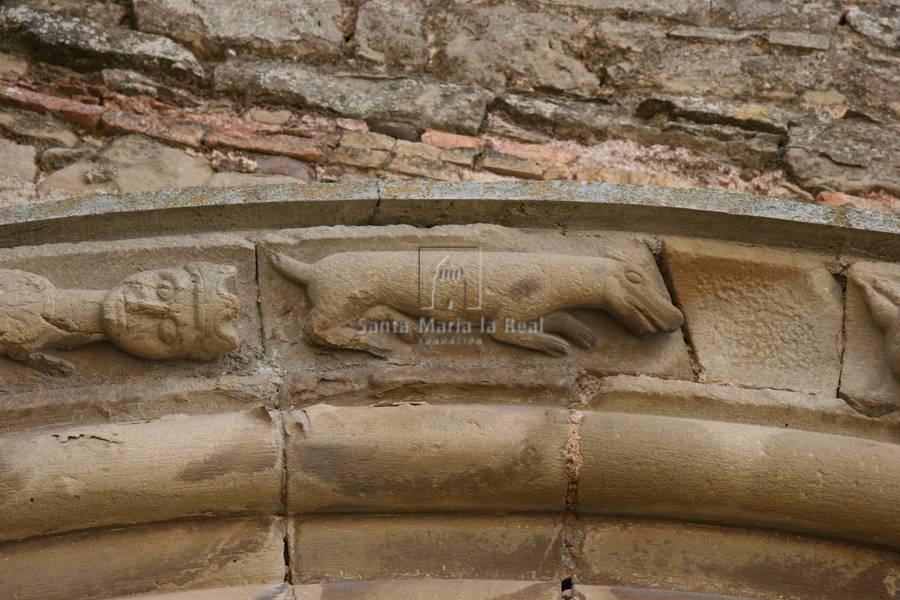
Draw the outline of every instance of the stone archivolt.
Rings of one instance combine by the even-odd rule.
[[[592,600],[643,598],[802,600],[894,599],[900,586],[900,393],[896,393],[900,320],[897,267],[892,263],[665,235],[601,231],[551,231],[468,225],[432,227],[330,227],[171,238],[164,245],[142,240],[0,250],[0,575],[0,598],[98,599],[152,592],[161,600],[394,598],[559,599],[561,582],[574,578],[575,593]],[[545,329],[492,335],[477,349],[420,345],[419,319],[457,320],[470,313],[490,320],[540,321]],[[128,263],[90,289],[88,274],[66,277],[52,266],[76,255]],[[110,369],[95,350],[106,339],[146,368]],[[23,377],[20,361],[46,368],[68,364],[44,353],[61,348],[79,371],[64,379],[38,369]],[[409,331],[365,332],[357,327],[359,318],[411,323]],[[850,264],[844,301],[837,277],[841,264]],[[129,244],[140,248],[138,260],[123,252]],[[176,364],[178,357],[215,363]]]

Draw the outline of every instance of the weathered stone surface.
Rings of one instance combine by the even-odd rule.
[[[88,425],[23,433],[0,438],[4,469],[0,477],[0,519],[4,524],[0,539],[7,540],[94,527],[152,522],[178,518],[250,513],[276,514],[281,504],[282,452],[281,424],[277,413],[270,414],[262,407],[249,412],[163,419],[139,424]]]
[[[28,71],[28,65],[27,61],[15,55],[4,53],[0,53],[0,74],[16,77],[26,75]]]
[[[154,114],[142,115],[121,111],[110,110],[103,113],[101,120],[104,126],[112,130],[129,134],[139,134],[153,138],[197,148],[201,146],[205,133],[204,128],[196,123],[175,118],[171,116]]]
[[[602,586],[577,585],[573,588],[582,600],[743,600],[734,596],[715,595],[657,589],[653,588],[611,587]]]
[[[341,407],[318,405],[293,413],[288,424],[288,509],[298,513],[478,511],[561,511],[564,507],[566,484],[564,448],[568,430],[567,410],[523,407],[462,407],[403,404],[378,407]]]
[[[215,148],[233,148],[246,151],[277,155],[282,155],[312,162],[321,162],[324,158],[323,152],[315,143],[308,139],[296,136],[279,134],[269,135],[235,134],[227,131],[215,131],[208,134],[203,140],[206,145]]]
[[[295,520],[292,555],[292,580],[300,584],[360,579],[382,580],[407,577],[412,573],[420,577],[532,580],[558,579],[562,542],[562,525],[559,518],[539,516],[448,516],[437,519],[424,516],[394,517],[319,517],[308,520]]]
[[[441,150],[435,147],[427,144],[398,140],[394,149],[394,154],[391,160],[385,167],[389,170],[408,175],[438,180],[459,180],[459,171],[453,166],[444,164],[441,159]]]
[[[590,408],[613,413],[628,413],[690,418],[768,426],[787,429],[846,435],[893,443],[900,443],[900,417],[875,419],[861,414],[839,398],[823,394],[816,395],[768,389],[746,389],[728,386],[620,375],[603,379],[586,404]]]
[[[212,176],[207,185],[211,187],[257,186],[260,185],[283,184],[303,184],[308,181],[282,175],[273,175],[255,174],[235,172],[217,172]]]
[[[217,91],[245,93],[337,112],[343,115],[368,121],[393,121],[409,124],[421,129],[432,127],[473,134],[478,131],[486,109],[487,94],[479,88],[424,79],[402,78],[369,78],[362,76],[337,76],[297,63],[233,60],[220,65],[214,72]]]
[[[457,579],[444,580],[440,579],[415,579],[409,580],[350,582],[338,582],[315,585],[296,586],[293,591],[297,600],[420,600],[426,598],[430,600],[504,600],[508,599],[523,600],[559,600],[559,585],[555,582],[510,581],[479,579],[475,580]]]
[[[273,583],[267,584],[229,587],[225,588],[210,588],[199,590],[168,593],[157,593],[134,595],[119,598],[118,600],[300,600],[294,587],[287,583]],[[319,596],[314,597],[318,600]]]
[[[503,175],[507,175],[527,179],[540,179],[543,175],[544,171],[543,167],[532,160],[502,154],[493,150],[487,150],[482,155],[479,161],[479,165],[484,169],[490,171]]]
[[[94,22],[103,27],[115,27],[123,25],[127,12],[126,7],[115,0],[9,0],[6,4],[11,6],[22,5],[35,9],[53,12]]]
[[[21,179],[32,183],[37,173],[37,168],[35,162],[35,150],[34,146],[20,145],[0,138],[0,162],[3,166],[3,175],[14,177]]]
[[[323,228],[280,232],[264,239],[266,259],[259,264],[265,332],[269,349],[297,368],[382,364],[505,365],[558,365],[567,353],[566,364],[576,364],[603,372],[622,371],[687,376],[690,372],[684,343],[678,328],[682,317],[672,306],[649,248],[633,239],[617,236],[582,237],[526,233],[500,227],[484,225],[419,229],[401,225],[378,230]],[[420,248],[464,248],[452,260],[462,260],[469,269],[471,256],[482,256],[481,280],[485,305],[472,310],[474,297],[459,297],[459,289],[448,285],[447,292],[457,308],[424,308],[419,305],[418,253]],[[610,296],[593,296],[585,283],[571,287],[571,282],[592,281],[601,286],[608,275]],[[545,333],[514,331],[544,314]],[[395,332],[380,330],[360,335],[360,318],[367,325],[386,323]],[[558,292],[560,305],[543,300],[550,288]],[[432,282],[436,266],[430,264],[421,281]],[[482,332],[479,315],[496,325]],[[466,290],[476,291],[477,268]],[[421,297],[432,298],[429,286]],[[605,308],[606,314],[588,308]],[[574,297],[564,301],[569,289]],[[507,318],[515,325],[507,330]],[[598,262],[589,266],[583,260]]]
[[[342,136],[340,146],[331,154],[331,161],[340,164],[364,168],[381,168],[387,165],[391,157],[397,141],[389,136],[367,132],[347,131]]]
[[[339,0],[296,1],[286,0],[250,0],[237,4],[224,0],[135,0],[134,7],[137,24],[140,30],[168,36],[207,56],[221,56],[231,48],[273,55],[282,55],[294,57],[335,57],[341,53],[343,38],[341,27],[342,5]]]
[[[860,120],[842,119],[827,123],[811,121],[791,128],[785,155],[786,164],[803,186],[814,191],[833,190],[855,193],[878,189],[882,189],[895,195],[900,195],[900,131],[896,125],[885,126]]]
[[[421,139],[422,142],[446,149],[471,148],[475,148],[480,149],[485,147],[487,142],[479,137],[467,136],[430,129],[424,132]]]
[[[17,138],[23,138],[40,147],[62,146],[71,148],[78,144],[79,138],[60,121],[52,116],[26,111],[12,110],[0,110],[0,128]]]
[[[420,71],[425,65],[428,59],[428,47],[425,23],[428,16],[428,2],[424,0],[409,0],[402,2],[387,0],[372,0],[365,3],[358,9],[354,42],[356,46],[356,56],[391,69],[402,69],[410,71]]]
[[[491,6],[464,4],[455,6],[439,17],[436,25],[439,49],[434,59],[436,71],[447,79],[476,84],[499,91],[509,88],[522,90],[549,89],[586,97],[593,97],[599,86],[599,79],[578,56],[577,46],[584,46],[587,42],[586,24],[549,11],[535,12],[509,4]]]
[[[853,29],[876,45],[891,49],[900,49],[900,5],[889,3],[879,4],[875,4],[850,7],[845,14],[846,21]]]
[[[830,33],[838,26],[842,13],[840,0],[714,0],[709,3],[710,22],[718,26],[740,29],[756,28],[761,29],[798,30],[825,33]]]
[[[206,160],[187,154],[183,151],[155,142],[146,137],[138,135],[129,135],[118,139],[92,159],[80,160],[45,178],[39,185],[39,191],[43,194],[83,194],[91,192],[108,191],[123,193],[137,191],[149,191],[206,185],[214,172]],[[109,174],[108,180],[94,183],[90,181],[89,173],[96,168],[105,168]]]
[[[165,37],[122,29],[106,29],[84,20],[22,6],[0,8],[0,31],[9,38],[29,47],[41,58],[46,58],[52,62],[60,61],[77,68],[96,68],[97,64],[113,67],[137,67],[178,77],[200,78],[204,76],[203,68],[189,51]]]
[[[6,391],[0,396],[0,432],[6,434],[44,427],[86,425],[103,425],[111,423],[129,423],[159,419],[171,415],[200,415],[242,411],[261,406],[272,406],[276,392],[275,385],[261,376],[224,376],[213,377],[172,377],[154,380],[138,380],[55,389],[30,389],[17,393]]]
[[[278,156],[259,156],[254,159],[257,165],[257,172],[263,174],[280,175],[293,178],[305,182],[309,182],[315,179],[315,170],[310,166],[297,160],[286,157]]]
[[[285,567],[283,556],[284,523],[276,519],[246,519],[162,524],[66,535],[0,545],[0,596],[13,600],[32,598],[51,600],[70,600],[76,588],[81,599],[90,600],[162,590],[172,591],[208,587],[267,583],[283,580]]]
[[[714,100],[710,101],[696,97],[652,97],[642,102],[636,112],[642,118],[652,118],[661,113],[667,114],[671,117],[685,119],[698,123],[731,125],[744,129],[783,134],[787,132],[789,115],[778,109],[771,106],[755,103]]]
[[[898,554],[871,547],[852,545],[817,537],[806,537],[770,532],[706,526],[676,522],[579,518],[583,536],[575,552],[578,590],[582,583],[604,585],[646,587],[728,595],[765,600],[844,600],[860,598],[890,600],[895,596],[897,574],[900,570]],[[675,600],[672,596],[662,595],[667,600]]]
[[[878,416],[900,410],[900,266],[884,263],[859,262],[853,265],[848,273],[846,319],[845,326],[846,340],[841,381],[841,396],[862,412],[869,415]]]
[[[839,285],[822,263],[808,256],[781,251],[682,239],[667,239],[664,244],[664,255],[677,303],[685,312],[688,333],[697,356],[702,381],[835,394],[839,378],[842,343],[842,293]]]
[[[17,361],[0,358],[0,372],[5,386],[12,390],[25,390],[37,385],[56,388],[101,381],[109,382],[141,376],[147,379],[187,375],[206,376],[233,374],[252,368],[257,342],[255,268],[255,246],[240,237],[227,235],[202,237],[163,238],[82,244],[78,246],[52,245],[3,251],[0,255],[0,269],[37,279],[40,285],[25,304],[13,304],[11,315],[28,314],[22,326],[3,333],[0,351],[21,345],[38,354],[29,363],[50,368],[42,371]],[[75,319],[83,301],[89,305],[93,290],[108,290],[121,289],[122,296],[109,296],[110,319],[104,321],[104,338],[93,334],[89,326],[80,338],[79,327],[92,321],[94,313]],[[226,267],[228,272],[221,282],[235,292],[241,310],[234,314],[234,299],[220,296],[221,288],[209,289],[220,279],[210,278],[194,285],[183,283],[182,266],[194,263],[210,263]],[[74,320],[57,323],[61,329],[55,333],[35,310],[52,290],[89,290],[56,298],[56,317]],[[194,358],[204,355],[207,362],[188,360],[200,338],[200,330],[220,341],[204,346]],[[140,297],[147,286],[155,291],[157,310],[142,313]],[[240,346],[220,359],[210,362],[206,350],[222,350],[221,342]],[[72,335],[72,344],[59,344],[73,349],[50,350],[60,335]],[[45,336],[29,342],[33,327],[49,329]],[[178,294],[167,294],[168,284],[178,285]],[[41,356],[44,342],[53,357]],[[122,304],[136,308],[120,312],[115,308]],[[180,356],[183,360],[159,360],[165,356]],[[62,377],[58,373],[75,370],[73,375]],[[202,304],[204,311],[193,313]],[[117,345],[99,340],[106,338]]]
[[[900,491],[900,481],[884,474],[896,472],[900,465],[900,445],[896,444],[780,428],[654,416],[586,412],[581,430],[581,450],[583,458],[578,489],[578,512],[658,517],[795,531],[900,547],[900,519],[894,502]]]

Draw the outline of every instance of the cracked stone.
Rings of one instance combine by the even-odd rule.
[[[480,166],[484,169],[495,173],[527,179],[542,179],[544,172],[543,168],[533,160],[504,155],[492,150],[485,150],[480,161]]]
[[[202,79],[204,75],[203,69],[191,52],[165,37],[122,29],[102,28],[91,22],[74,17],[19,6],[8,8],[0,8],[0,32],[9,39],[30,48],[38,58],[61,63],[74,68],[94,69],[99,65],[128,68],[139,68],[174,76]]]
[[[846,19],[852,29],[876,45],[891,49],[900,49],[900,5],[887,3],[883,5],[852,7],[846,12]]]

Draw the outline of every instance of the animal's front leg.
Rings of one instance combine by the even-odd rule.
[[[498,341],[531,349],[540,351],[552,356],[563,356],[569,353],[570,345],[564,339],[552,334],[541,332],[531,332],[509,331],[499,327],[497,331],[490,333],[491,337]]]

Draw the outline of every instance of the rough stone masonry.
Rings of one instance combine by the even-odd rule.
[[[415,178],[452,181],[569,180],[752,192],[769,196],[891,212],[900,210],[898,165],[900,130],[900,7],[870,0],[700,1],[517,0],[512,2],[365,1],[223,0],[5,0],[0,9],[0,204],[39,202],[96,192],[150,191],[168,188]]]

